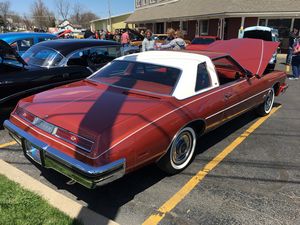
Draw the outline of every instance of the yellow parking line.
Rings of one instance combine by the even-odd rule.
[[[201,170],[194,176],[175,194],[161,206],[156,214],[152,214],[142,225],[154,225],[159,223],[164,217],[168,213],[190,193],[205,177],[212,170],[229,154],[238,146],[252,133],[260,126],[273,114],[282,106],[278,107],[274,108],[268,116],[263,117],[258,120],[251,126],[241,135],[237,138],[228,146],[212,160],[207,164],[206,164],[202,170]]]
[[[0,149],[3,148],[15,145],[16,144],[18,144],[14,141],[6,143],[0,145]]]

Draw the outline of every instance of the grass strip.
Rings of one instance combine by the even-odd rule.
[[[4,176],[0,174],[0,225],[33,225],[31,224],[40,225],[82,225],[82,223],[76,219],[72,219],[57,209],[49,205],[46,200],[34,193],[26,190],[16,183],[8,179]]]

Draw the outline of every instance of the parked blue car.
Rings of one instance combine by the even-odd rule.
[[[58,37],[57,36],[52,34],[46,33],[26,32],[12,32],[8,33],[0,34],[0,39],[6,42],[21,55],[28,49],[32,46],[40,42],[48,40],[56,39]]]

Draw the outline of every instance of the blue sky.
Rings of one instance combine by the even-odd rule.
[[[108,17],[108,0],[68,0],[72,3],[73,3],[77,2],[84,6],[84,10],[89,10],[93,12],[99,17],[104,18],[104,17]],[[133,12],[134,10],[134,0],[110,0],[111,2],[111,12],[112,16],[128,12]],[[24,15],[25,14],[29,16],[30,16],[30,9],[34,1],[35,0],[10,0],[11,8],[11,10],[16,12],[20,15]],[[55,12],[55,0],[43,0],[44,2],[51,11]]]

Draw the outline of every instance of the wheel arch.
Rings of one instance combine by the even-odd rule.
[[[275,92],[275,96],[278,96],[280,93],[280,82],[275,83],[272,87],[273,87]]]
[[[163,153],[156,161],[157,162],[159,162],[162,157],[164,157],[165,153],[166,155],[168,151],[173,142],[181,130],[185,128],[185,127],[189,127],[193,128],[196,134],[196,138],[200,137],[204,132],[206,128],[206,123],[204,119],[197,119],[187,123],[179,129],[178,130],[171,140],[168,146]]]

